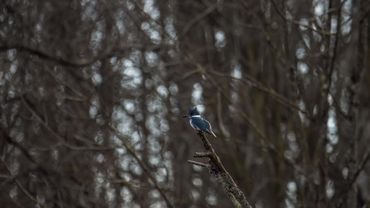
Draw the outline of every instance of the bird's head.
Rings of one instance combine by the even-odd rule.
[[[196,107],[194,107],[190,109],[188,113],[190,115],[188,116],[200,115],[200,113]]]
[[[188,114],[183,116],[185,118],[186,118],[196,115],[200,115],[200,113],[196,107],[192,107],[194,108],[189,109]]]

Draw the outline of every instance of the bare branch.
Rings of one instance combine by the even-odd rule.
[[[194,156],[192,157],[198,158],[205,157],[209,157],[213,156],[212,152],[196,152]]]
[[[2,162],[4,166],[10,175],[11,177],[22,192],[30,199],[38,204],[39,203],[36,197],[35,197],[21,184],[19,180],[12,176],[12,175],[11,171],[9,167],[4,160],[1,159]]]
[[[194,165],[202,167],[204,167],[208,168],[209,166],[209,164],[206,164],[201,162],[190,160],[187,161],[187,162]]]
[[[127,138],[119,132],[120,131],[113,126],[111,124],[110,127],[118,138],[120,138],[120,139],[128,152],[133,156],[138,163],[141,168],[143,169],[144,173],[148,176],[150,180],[153,184],[155,188],[159,191],[160,195],[162,196],[166,203],[167,207],[172,208],[174,207],[165,193],[162,189],[158,184],[156,180],[152,175],[149,170],[147,166],[139,157],[131,146],[131,145],[126,142],[126,140]]]
[[[70,67],[75,67],[80,68],[89,66],[95,63],[100,60],[107,59],[117,56],[122,53],[135,47],[133,46],[117,49],[105,54],[100,55],[90,60],[82,59],[78,61],[74,61],[68,60],[64,58],[56,56],[53,56],[41,50],[22,45],[2,45],[4,46],[0,46],[0,53],[5,52],[11,50],[16,50],[19,52],[24,52],[38,57],[38,58],[46,60],[63,66]]]
[[[201,139],[203,143],[204,149],[208,152],[196,152],[194,157],[209,157],[209,163],[208,167],[211,175],[215,177],[222,186],[224,190],[229,197],[235,207],[252,208],[251,204],[247,200],[244,194],[237,185],[231,176],[228,172],[224,167],[219,157],[205,135],[201,132],[198,132],[198,134]]]

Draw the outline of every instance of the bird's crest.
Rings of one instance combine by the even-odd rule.
[[[190,109],[189,112],[189,116],[198,115],[200,115],[200,113],[196,107],[194,107]]]

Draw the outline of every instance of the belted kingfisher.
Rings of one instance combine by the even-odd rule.
[[[216,136],[212,130],[212,128],[210,124],[206,119],[202,118],[197,108],[195,107],[191,109],[190,109],[187,116],[186,114],[184,117],[189,118],[189,122],[192,128],[199,131],[208,133],[209,134],[215,137],[217,137]]]

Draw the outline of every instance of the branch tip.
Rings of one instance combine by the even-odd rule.
[[[209,167],[209,165],[201,162],[190,160],[187,161],[187,162],[193,165],[194,165],[207,168]]]

